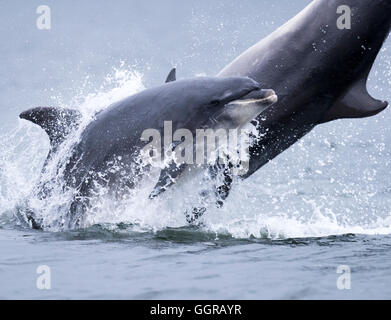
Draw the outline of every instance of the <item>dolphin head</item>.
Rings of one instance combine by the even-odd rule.
[[[208,127],[237,128],[243,126],[260,114],[265,108],[276,102],[277,98],[274,91],[269,89],[262,89],[259,83],[252,79],[247,77],[200,77],[196,78],[173,82],[167,85],[174,87],[178,93],[176,96],[176,103],[179,103],[178,96],[182,97],[181,104],[186,105],[188,119],[194,126],[196,118],[200,121],[207,119],[207,123],[202,123]]]
[[[220,107],[221,108],[230,103],[237,100],[242,99],[248,95],[252,93],[261,89],[259,83],[252,79],[247,77],[231,77],[227,78],[205,78],[207,87],[206,90],[202,91],[203,96],[206,101],[205,105],[213,110],[214,106],[216,108]]]
[[[211,77],[195,77],[197,78],[186,79],[173,82],[168,86],[175,87],[176,90],[181,92],[186,102],[191,104],[194,108],[201,107],[205,109],[214,110],[212,109],[222,107],[231,102],[242,98],[254,91],[260,90],[260,86],[259,83],[252,79],[247,77],[229,77],[225,78]]]
[[[275,103],[278,99],[274,90],[270,89],[262,89],[259,83],[248,77],[228,77],[226,78],[206,78],[205,80],[208,85],[206,89],[200,89],[204,100],[202,104],[215,128],[221,127],[226,129],[235,128],[240,128],[244,126],[254,119],[268,107]]]

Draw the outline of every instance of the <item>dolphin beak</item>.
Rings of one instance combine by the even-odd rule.
[[[260,89],[255,91],[254,91],[243,97],[240,101],[248,101],[255,100],[258,102],[269,102],[273,103],[277,102],[278,98],[274,90],[270,89]]]
[[[275,103],[278,99],[276,94],[274,90],[270,89],[258,89],[251,92],[237,100],[231,102],[227,104],[221,113],[214,118],[219,122],[221,122],[221,126],[225,125],[230,126],[237,128],[241,128],[252,120],[254,119],[266,109]]]
[[[267,105],[271,105],[277,102],[278,101],[278,97],[273,89],[259,89],[251,92],[235,102],[238,103],[256,103],[263,106]]]

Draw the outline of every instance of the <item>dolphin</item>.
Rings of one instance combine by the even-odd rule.
[[[247,50],[220,71],[217,77],[247,76],[261,83],[266,87],[274,89],[279,97],[278,102],[263,111],[252,123],[256,130],[257,138],[251,147],[249,169],[241,178],[247,178],[312,130],[315,126],[334,120],[346,118],[361,118],[375,115],[385,109],[389,103],[373,98],[368,92],[366,86],[368,75],[381,48],[390,31],[391,21],[391,0],[314,0],[301,12],[274,32]],[[219,197],[225,199],[228,195],[232,179],[228,178],[223,185],[218,185],[216,191]],[[338,19],[351,19],[351,25],[339,26]],[[341,17],[347,13],[350,17]]]
[[[93,195],[97,185],[102,186],[115,195],[134,187],[142,177],[148,164],[140,163],[143,152],[150,142],[143,138],[146,130],[153,130],[164,138],[164,121],[171,121],[173,130],[185,128],[194,135],[199,128],[212,128],[218,126],[217,117],[228,108],[228,117],[224,116],[224,128],[230,123],[232,127],[244,125],[255,117],[267,106],[275,102],[275,91],[261,89],[259,83],[247,77],[199,77],[175,81],[175,69],[169,75],[164,85],[144,90],[111,105],[96,114],[88,125],[82,129],[79,140],[71,149],[70,153],[66,159],[57,159],[56,154],[71,132],[79,128],[81,116],[78,111],[70,109],[45,107],[33,108],[21,113],[19,117],[41,126],[47,133],[51,143],[51,148],[43,169],[51,161],[58,160],[55,183],[61,182],[65,191],[71,190],[73,196],[66,221],[61,227],[72,228],[82,226],[84,214],[89,205],[89,198]],[[154,190],[157,195],[165,185],[166,176],[178,177],[187,164],[161,169],[161,175]],[[41,228],[43,223],[32,214],[28,214],[27,219],[34,228]],[[44,198],[50,191],[50,184],[41,183],[38,194]],[[175,150],[180,140],[168,147]],[[241,108],[242,112],[232,112],[236,107]],[[254,100],[264,102],[254,104]],[[234,119],[240,114],[239,120]],[[247,113],[245,118],[242,113]]]

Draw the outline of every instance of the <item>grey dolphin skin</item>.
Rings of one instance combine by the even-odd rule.
[[[253,123],[262,137],[251,147],[249,170],[242,178],[247,178],[310,131],[317,125],[333,120],[344,118],[361,118],[375,115],[387,107],[388,103],[374,99],[368,93],[366,87],[367,78],[376,57],[390,31],[391,19],[391,0],[314,0],[304,10],[273,33],[250,48],[223,69],[217,76],[223,77],[232,76],[247,76],[259,82],[264,86],[275,90],[279,98],[277,103],[263,111]],[[351,29],[339,29],[336,22],[340,16],[338,8],[343,5],[351,8]],[[226,185],[222,197],[226,196],[230,186]]]
[[[227,105],[241,99],[245,100],[249,94],[254,95],[261,99],[274,95],[274,91],[261,89],[258,83],[247,77],[237,77],[219,78],[201,77],[175,81],[175,72],[171,71],[166,84],[142,91],[112,105],[95,115],[93,120],[83,129],[79,141],[74,147],[62,170],[64,187],[73,190],[75,195],[70,207],[67,226],[71,228],[80,226],[88,203],[88,198],[93,190],[96,183],[106,186],[109,190],[120,191],[132,186],[143,173],[138,171],[137,162],[141,150],[148,142],[140,140],[144,131],[150,129],[158,130],[162,138],[165,119],[171,121],[173,131],[178,129],[185,128],[194,134],[197,129],[209,127],[210,121],[223,112]],[[51,143],[51,151],[46,162],[50,161],[51,157],[72,129],[76,128],[81,118],[77,111],[73,110],[50,108],[34,108],[20,114],[20,118],[29,120],[39,125],[48,133]],[[34,228],[39,228],[42,224],[32,215],[28,217]],[[248,116],[248,122],[263,110],[260,108]],[[42,198],[47,190],[41,190]],[[240,103],[238,107],[242,108],[244,104]]]
[[[227,126],[240,121],[233,118],[239,114],[221,107],[231,101],[239,99],[247,100],[252,98],[252,91],[262,100],[257,88],[249,89],[249,81],[256,86],[250,77],[265,88],[271,88],[275,90],[279,98],[277,103],[260,106],[258,115],[253,122],[260,137],[250,149],[249,170],[241,178],[247,178],[310,131],[319,124],[342,118],[360,118],[375,115],[387,107],[388,103],[373,98],[367,93],[366,84],[368,75],[385,39],[389,34],[391,23],[391,0],[314,0],[299,14],[273,33],[243,53],[216,76],[228,82],[218,82],[215,78],[175,81],[175,70],[168,75],[166,85],[144,91],[115,104],[96,115],[96,119],[87,126],[73,152],[70,163],[65,169],[66,184],[79,190],[77,196],[82,198],[91,189],[89,172],[110,171],[106,168],[119,156],[131,164],[135,152],[140,146],[139,139],[143,128],[161,128],[164,120],[172,120],[183,127],[187,125],[203,126],[207,120],[218,118]],[[80,117],[70,110],[50,108],[36,108],[23,113],[20,117],[41,125],[49,135],[54,151],[64,141],[71,128],[76,128]],[[212,176],[222,171],[226,178],[222,185],[215,185],[218,205],[228,196],[232,178],[228,169],[224,167],[210,170]],[[339,6],[347,6],[351,11],[351,29],[339,29],[336,21],[341,17]],[[166,185],[166,178],[178,174],[163,171],[153,195],[158,194]],[[115,186],[118,176],[108,175],[104,180]],[[47,162],[54,155],[51,150]],[[76,198],[74,202],[76,206],[81,202]],[[196,207],[195,217],[200,212]],[[75,119],[70,128],[71,118]],[[205,108],[206,104],[215,108]],[[231,95],[223,97],[229,91]],[[76,208],[72,212],[81,211]],[[217,109],[223,111],[215,113]]]

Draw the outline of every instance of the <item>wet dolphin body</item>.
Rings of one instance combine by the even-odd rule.
[[[390,31],[391,21],[391,0],[315,0],[296,16],[267,37],[243,53],[217,75],[221,77],[234,76],[247,76],[261,83],[266,87],[274,89],[279,97],[278,102],[261,113],[253,123],[262,138],[251,147],[249,171],[242,178],[247,178],[264,165],[289,147],[319,124],[342,118],[361,118],[375,115],[387,107],[388,103],[375,99],[369,95],[366,86],[367,78],[376,57]],[[351,9],[351,29],[339,29],[336,20],[342,16],[336,10],[343,4]],[[224,186],[225,193],[221,195],[224,199],[230,188],[229,184]]]
[[[68,159],[61,170],[65,187],[74,191],[74,198],[70,207],[68,221],[66,227],[80,226],[90,196],[97,182],[111,189],[124,190],[135,183],[135,177],[141,173],[137,171],[137,162],[140,155],[140,150],[148,143],[141,140],[143,132],[148,129],[158,130],[163,140],[163,129],[164,121],[172,121],[173,132],[178,129],[185,128],[194,134],[197,129],[213,126],[213,119],[223,112],[227,106],[240,99],[244,100],[250,95],[262,100],[274,95],[273,90],[263,90],[258,83],[247,77],[210,78],[204,77],[175,81],[175,72],[171,72],[166,84],[140,92],[112,105],[95,115],[93,120],[82,131],[79,142],[74,146]],[[55,153],[66,139],[68,134],[77,127],[81,116],[74,110],[50,108],[34,108],[21,113],[20,118],[29,120],[39,125],[48,133],[51,144],[51,150],[46,163],[50,161]],[[261,108],[251,108],[246,121],[248,122],[261,112]],[[29,218],[34,227],[39,228],[41,224],[31,215]],[[239,103],[238,107],[246,111],[246,105]],[[236,126],[234,117],[231,122]]]

